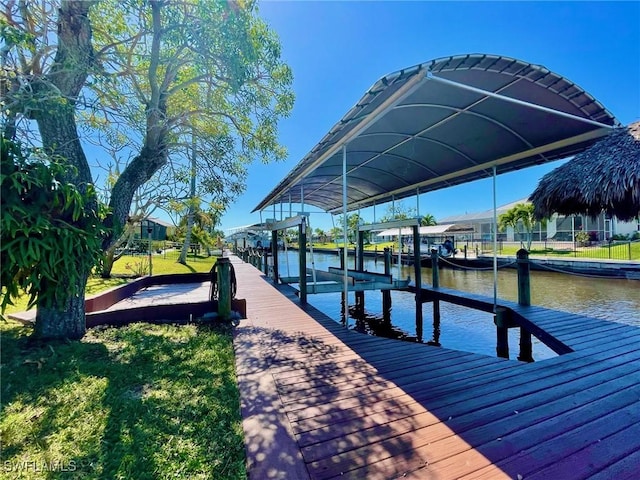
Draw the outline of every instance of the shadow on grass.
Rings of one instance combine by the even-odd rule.
[[[82,342],[38,344],[30,342],[23,327],[3,328],[2,337],[2,465],[20,478],[68,478],[71,472],[75,478],[231,478],[245,478],[244,453],[230,331],[207,327],[134,324],[120,329],[110,328],[90,331]],[[43,466],[56,467],[43,472]],[[33,476],[39,468],[40,476]]]

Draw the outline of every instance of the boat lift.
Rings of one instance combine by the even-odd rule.
[[[314,294],[351,291],[364,295],[364,291],[371,290],[389,291],[406,289],[412,279],[400,279],[399,275],[395,278],[390,272],[387,274],[364,271],[364,231],[391,228],[413,227],[414,233],[414,242],[419,242],[419,220],[415,218],[375,224],[361,225],[358,231],[358,244],[356,252],[356,269],[344,268],[344,259],[341,267],[329,267],[328,271],[322,271],[316,270],[313,261],[311,269],[306,268],[306,229],[308,221],[307,214],[294,216],[266,226],[272,231],[272,243],[276,244],[278,231],[294,227],[299,227],[299,271],[297,276],[279,276],[277,256],[274,255],[273,266],[274,279],[282,283],[296,285],[301,303],[306,303],[306,294]],[[416,286],[420,287],[420,262],[418,257],[414,263],[416,270]],[[419,257],[419,249],[416,249],[417,254]]]

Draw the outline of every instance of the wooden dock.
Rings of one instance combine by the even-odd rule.
[[[236,328],[234,341],[250,479],[387,479],[391,478],[434,479],[518,479],[639,478],[640,462],[640,328],[536,307],[508,306],[521,321],[568,353],[533,364],[370,336],[347,330],[311,306],[300,307],[290,286],[274,286],[260,271],[232,256],[238,283],[238,297],[247,299],[247,318]],[[437,295],[455,295],[440,288]],[[474,301],[487,302],[479,296]]]

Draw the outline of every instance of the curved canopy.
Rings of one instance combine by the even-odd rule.
[[[502,173],[563,158],[583,151],[618,122],[599,102],[575,84],[543,67],[507,57],[482,54],[472,54],[437,59],[390,74],[377,81],[360,100],[253,210],[261,210],[272,204],[289,202],[310,204],[332,213],[342,208],[343,156],[346,156],[347,184],[347,210],[353,210],[490,176],[494,165]]]
[[[536,216],[540,218],[548,217],[555,212],[565,215],[580,214],[587,214],[595,217],[603,211],[623,221],[629,221],[635,218],[640,218],[640,122],[635,122],[627,127],[614,130],[605,138],[599,141],[587,150],[544,176],[530,197]]]

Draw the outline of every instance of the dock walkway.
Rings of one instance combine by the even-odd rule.
[[[234,341],[250,479],[386,479],[400,477],[414,479],[483,479],[506,478],[520,479],[637,478],[640,464],[640,328],[536,307],[514,307],[514,312],[573,352],[532,364],[371,336],[349,331],[311,306],[300,307],[291,286],[274,286],[260,271],[232,256],[238,283],[238,298],[247,298],[247,318],[236,328]]]

